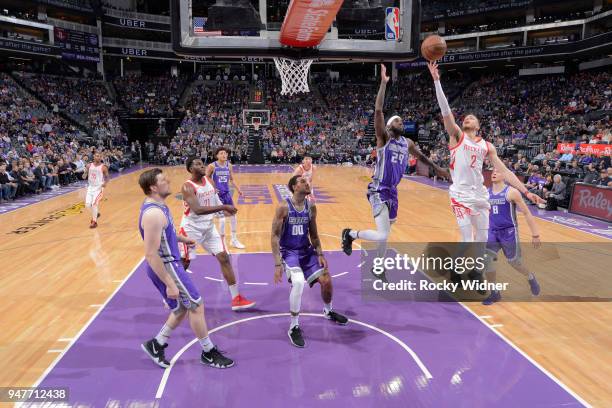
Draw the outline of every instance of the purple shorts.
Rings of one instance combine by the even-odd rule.
[[[318,256],[314,248],[311,246],[306,248],[297,250],[287,249],[281,249],[281,253],[284,268],[289,280],[291,279],[291,273],[298,272],[302,272],[306,281],[307,281],[311,288],[319,277],[325,272],[324,268],[320,266]]]
[[[397,217],[398,209],[399,205],[398,201],[397,190],[394,191],[389,189],[383,189],[381,190],[373,191],[369,190],[367,194],[368,201],[369,201],[372,209],[373,217],[376,218],[382,212],[384,204],[388,207],[389,213],[389,218],[391,222],[395,221]]]
[[[146,270],[149,277],[160,293],[164,301],[173,312],[179,313],[181,309],[194,309],[203,303],[202,299],[198,291],[180,262],[164,263],[166,270],[173,279],[179,290],[179,300],[167,298],[166,290],[167,286],[156,274],[148,264]]]
[[[227,191],[225,192],[218,192],[218,195],[220,200],[223,205],[231,205],[233,206],[234,204],[231,191]]]
[[[515,227],[510,227],[508,228],[495,230],[491,229],[488,232],[488,241],[486,247],[487,251],[494,253],[496,255],[501,249],[508,261],[513,262],[520,261],[521,255],[518,233]],[[494,259],[497,260],[495,255]]]

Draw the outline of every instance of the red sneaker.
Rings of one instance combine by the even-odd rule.
[[[98,224],[97,223],[97,222],[92,220],[90,223],[90,224],[89,228],[91,229],[96,228]]]
[[[231,303],[232,309],[234,311],[246,309],[253,307],[256,303],[253,301],[251,301],[239,294],[235,297],[234,297]]]

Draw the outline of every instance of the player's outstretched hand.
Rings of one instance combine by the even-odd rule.
[[[429,70],[434,81],[438,81],[440,80],[440,76],[437,63],[435,62],[429,62],[428,65]]]
[[[280,283],[282,280],[282,268],[279,264],[278,266],[275,266],[274,281],[274,283]]]
[[[537,249],[541,246],[541,242],[539,236],[532,236],[532,244],[535,249]]]
[[[535,204],[545,204],[546,202],[546,201],[537,195],[533,193],[529,192],[527,192],[525,196],[531,201]]]
[[[386,66],[383,64],[381,64],[381,82],[386,83],[388,82],[390,78],[389,77],[386,73]]]
[[[236,214],[238,210],[232,205],[224,205],[224,211],[232,215]]]

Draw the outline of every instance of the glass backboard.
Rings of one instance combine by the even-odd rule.
[[[281,27],[291,0],[171,0],[172,8],[173,44],[174,51],[179,55],[197,57],[270,57],[311,58],[321,60],[354,60],[358,61],[399,60],[409,60],[416,57],[419,41],[420,15],[420,0],[345,0],[324,39],[317,47],[309,49],[298,49],[282,46],[279,40]]]

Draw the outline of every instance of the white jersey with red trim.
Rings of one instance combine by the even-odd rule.
[[[313,172],[314,168],[314,165],[311,164],[310,169],[306,170],[302,164],[300,164],[299,167],[301,170],[301,175],[304,179],[305,177],[309,183],[312,181]]]
[[[450,149],[451,158],[450,163],[450,172],[453,183],[448,189],[453,193],[457,193],[471,195],[488,196],[488,192],[485,186],[482,171],[485,159],[489,151],[488,143],[483,138],[477,141],[473,141],[463,133],[457,145]]]
[[[88,174],[88,187],[92,189],[100,189],[104,182],[104,178],[103,169],[104,164],[102,163],[96,166],[94,163],[91,163],[89,167]]]
[[[200,206],[215,206],[220,205],[219,199],[211,182],[206,177],[202,177],[202,185],[196,183],[191,180],[187,180],[185,183],[189,184],[194,188],[196,197]],[[185,208],[181,222],[181,226],[188,224],[194,228],[206,228],[213,224],[214,213],[202,215],[198,215],[191,211],[188,203],[184,199],[183,203]]]

